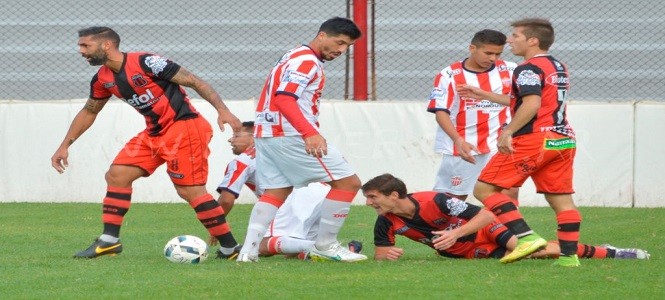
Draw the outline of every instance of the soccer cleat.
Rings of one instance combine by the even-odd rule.
[[[121,243],[119,241],[115,243],[106,242],[99,239],[96,239],[91,246],[90,246],[85,250],[79,252],[74,255],[74,258],[94,258],[105,255],[109,255],[113,256],[122,252],[123,248]]]
[[[544,247],[547,245],[547,241],[537,234],[533,233],[518,239],[518,244],[514,250],[509,254],[500,259],[500,262],[505,264],[514,262],[520,260]]]
[[[575,254],[576,255],[565,256],[567,255],[562,255],[552,264],[553,266],[570,267],[579,267],[580,263],[577,255]]]
[[[258,256],[252,255],[251,255],[248,253],[238,253],[236,261],[239,262],[246,262],[244,263],[251,262],[258,262],[259,260]]]
[[[615,250],[615,254],[614,259],[644,259],[648,260],[650,258],[650,254],[646,250],[634,248],[618,248],[608,244],[600,245],[608,249]]]
[[[362,242],[354,240],[351,240],[347,245],[349,250],[355,253],[361,253],[362,249]]]
[[[231,254],[227,255],[222,253],[220,249],[217,250],[216,255],[216,259],[234,260],[235,259],[237,258],[239,254],[242,247],[242,244],[239,244],[235,246],[233,251]]]
[[[312,261],[325,261],[348,262],[355,262],[365,260],[367,259],[367,256],[357,253],[352,252],[352,251],[345,247],[341,246],[339,242],[336,242],[330,249],[326,250],[320,250],[315,247],[308,253]]]

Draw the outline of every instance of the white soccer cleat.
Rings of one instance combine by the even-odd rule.
[[[252,255],[251,255],[248,253],[240,253],[238,256],[236,261],[239,262],[249,263],[254,262],[258,262],[259,260],[258,256]]]
[[[608,244],[601,245],[608,249],[616,250],[615,259],[643,259],[647,260],[650,258],[650,254],[646,250],[634,248],[618,248]]]
[[[343,247],[339,242],[336,242],[330,249],[326,250],[320,250],[315,247],[308,253],[312,261],[325,261],[348,262],[354,262],[366,260],[368,256],[350,251],[347,247]]]

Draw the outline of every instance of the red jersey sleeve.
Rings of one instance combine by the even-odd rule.
[[[100,80],[99,82],[99,78],[98,74],[95,74],[92,79],[90,85],[90,91],[89,98],[97,100],[101,100],[110,98],[112,95],[111,91],[108,90]]]

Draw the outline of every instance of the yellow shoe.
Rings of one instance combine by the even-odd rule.
[[[553,266],[570,267],[579,267],[580,263],[577,255],[573,255],[567,256],[562,255],[552,264]]]
[[[547,245],[547,241],[537,234],[533,233],[518,239],[518,244],[516,248],[509,254],[500,259],[500,262],[505,264],[514,262],[520,260],[529,255],[539,250]]]

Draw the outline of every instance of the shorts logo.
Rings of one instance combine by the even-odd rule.
[[[179,179],[183,179],[184,178],[184,174],[176,173],[169,171],[167,171],[168,175],[173,178]]]
[[[516,169],[521,173],[524,174],[529,174],[533,173],[536,169],[536,164],[534,161],[530,160],[525,160],[519,162],[515,164]]]
[[[132,82],[135,87],[142,87],[146,85],[147,85],[148,81],[140,74],[136,74],[131,77]]]
[[[170,169],[173,171],[178,171],[179,166],[178,164],[178,160],[176,159],[169,161]]]
[[[571,149],[576,148],[576,140],[571,138],[564,138],[560,139],[547,139],[545,140],[544,149],[549,150],[554,150]]]
[[[451,179],[451,185],[453,186],[457,186],[461,184],[462,182],[462,178],[459,176],[453,176]]]

